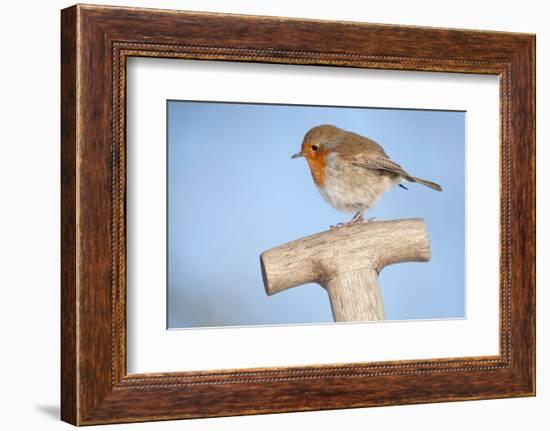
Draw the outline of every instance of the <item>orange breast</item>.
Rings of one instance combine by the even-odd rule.
[[[314,181],[317,186],[323,187],[325,183],[326,173],[326,152],[316,154],[312,157],[307,157],[307,161]]]

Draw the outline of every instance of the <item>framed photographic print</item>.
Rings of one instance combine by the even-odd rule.
[[[62,327],[62,420],[81,425],[527,396],[535,395],[535,39],[534,35],[82,5],[62,10]]]

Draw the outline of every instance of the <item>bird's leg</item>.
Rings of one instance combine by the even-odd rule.
[[[376,217],[373,217],[366,219],[363,217],[368,208],[363,208],[363,209],[357,212],[353,217],[347,224],[368,223],[376,220]]]
[[[363,221],[364,221],[363,216],[364,210],[361,210],[357,212],[348,223],[350,224],[359,223]]]
[[[365,208],[358,211],[347,224],[352,224],[361,223],[365,221],[363,217],[363,215],[366,210],[366,208]]]

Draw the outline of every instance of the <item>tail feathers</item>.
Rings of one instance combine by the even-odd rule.
[[[442,190],[441,186],[433,182],[432,182],[422,179],[415,177],[410,177],[409,181],[414,182],[416,182],[424,185],[437,191],[442,191]]]

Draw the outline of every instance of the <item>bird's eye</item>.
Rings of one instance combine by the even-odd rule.
[[[319,148],[320,147],[316,144],[312,145],[311,147],[313,151],[317,151]]]

